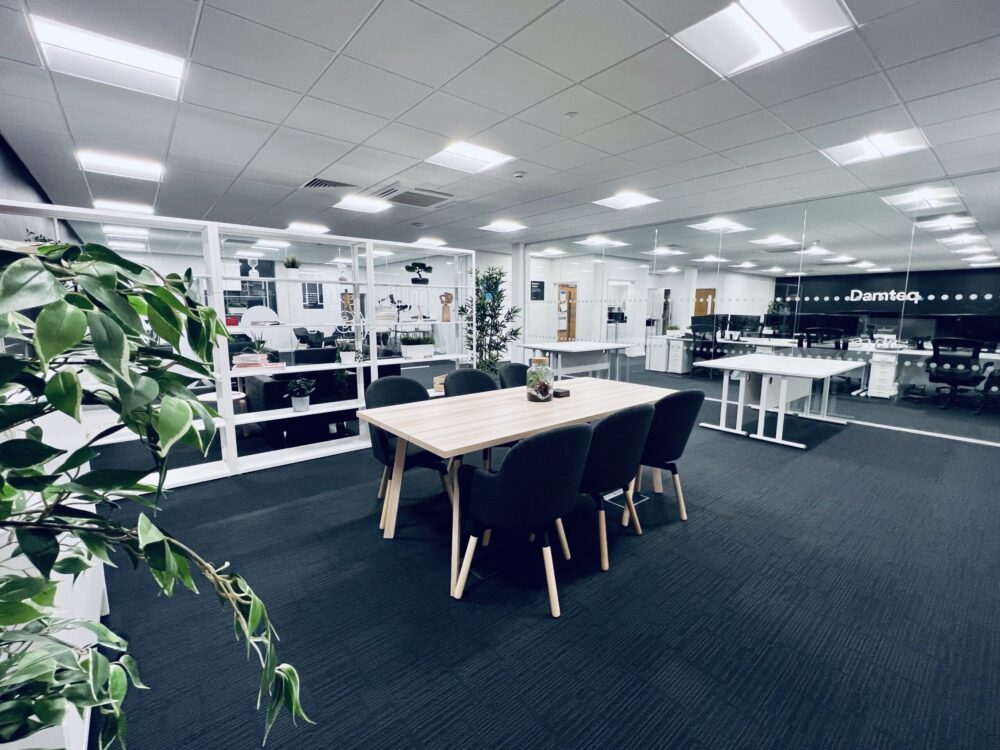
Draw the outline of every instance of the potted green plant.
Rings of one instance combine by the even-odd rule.
[[[298,258],[294,256],[289,256],[284,259],[283,263],[288,278],[294,279],[299,277],[299,271],[301,264]]]
[[[416,273],[416,277],[411,278],[411,284],[425,285],[429,284],[429,279],[423,276],[424,272],[429,275],[433,270],[432,267],[422,262],[414,262],[404,267],[407,272]]]
[[[521,328],[513,326],[521,312],[520,307],[506,307],[505,273],[503,268],[494,266],[475,270],[475,306],[471,297],[459,307],[458,314],[465,319],[465,345],[470,352],[475,345],[477,362],[476,368],[496,375],[498,366],[507,353],[508,346],[521,336]]]
[[[0,354],[0,628],[0,742],[17,742],[62,723],[67,714],[92,710],[97,718],[99,748],[124,747],[126,720],[123,704],[128,688],[146,689],[125,640],[98,622],[76,618],[53,607],[55,592],[116,558],[120,567],[147,568],[155,585],[168,597],[182,586],[197,593],[195,579],[202,579],[233,616],[236,635],[259,660],[262,671],[259,699],[266,706],[265,737],[281,711],[306,720],[299,701],[299,676],[294,668],[277,660],[277,636],[264,604],[244,578],[226,564],[216,565],[162,528],[154,510],[169,516],[169,505],[163,489],[172,450],[181,442],[207,455],[216,436],[215,412],[190,390],[199,379],[213,380],[212,357],[216,341],[228,335],[214,308],[201,306],[193,273],[162,275],[99,245],[48,244],[29,255],[0,251],[0,320],[5,338],[21,343]],[[149,463],[143,467],[131,456],[125,465],[90,468],[101,452],[101,440],[124,430],[132,431]],[[115,415],[114,425],[90,437],[80,425],[84,406],[107,409]],[[119,514],[122,505],[139,506],[137,513]],[[158,348],[150,330],[170,346]]]
[[[346,338],[341,338],[336,340],[336,346],[341,362],[345,364],[354,364],[357,360],[357,356],[355,340]]]
[[[669,337],[676,338],[682,336],[682,332],[678,326],[671,324],[666,327],[666,335]]]
[[[308,411],[310,401],[309,396],[315,390],[316,380],[305,378],[295,378],[287,382],[286,391],[286,396],[291,399],[293,411],[298,412],[303,412]]]
[[[414,331],[401,334],[399,339],[402,357],[408,359],[428,358],[434,355],[435,341],[433,334],[428,331]]]

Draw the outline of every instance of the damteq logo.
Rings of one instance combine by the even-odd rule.
[[[858,289],[852,289],[850,294],[844,298],[847,301],[855,302],[859,301],[870,302],[901,302],[905,301],[917,303],[923,300],[921,293],[917,291],[900,291],[894,290],[875,292],[864,292]]]

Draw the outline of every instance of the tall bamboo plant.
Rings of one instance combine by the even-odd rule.
[[[76,578],[93,566],[128,559],[135,568],[146,568],[166,597],[181,585],[197,593],[196,579],[203,579],[233,616],[236,634],[259,659],[262,672],[257,706],[266,705],[265,739],[280,712],[309,722],[301,706],[299,676],[291,665],[278,662],[275,631],[263,602],[244,579],[225,564],[216,565],[158,527],[151,517],[164,501],[163,487],[171,449],[182,443],[207,453],[216,435],[215,414],[189,390],[195,379],[212,378],[211,361],[216,340],[227,335],[213,308],[200,305],[191,272],[162,276],[99,245],[50,244],[29,255],[0,251],[0,335],[7,346],[0,356],[0,743],[20,739],[61,722],[66,711],[93,709],[101,716],[99,747],[125,746],[126,720],[122,705],[129,686],[145,689],[126,641],[99,623],[61,617],[52,606],[59,573]],[[68,451],[46,443],[45,418],[58,412],[80,422],[82,406],[105,406],[117,415],[118,423]],[[149,455],[148,467],[88,468],[100,454],[100,440],[119,430],[131,430]],[[115,511],[126,502],[142,506],[135,523],[117,520]],[[92,646],[76,647],[66,634],[80,627],[93,634]]]
[[[473,299],[469,299],[459,307],[458,313],[466,320],[465,342],[470,350],[475,343],[477,358],[476,368],[495,374],[510,345],[520,337],[522,330],[514,325],[521,313],[520,308],[506,306],[506,271],[497,265],[475,270],[475,319],[473,323]]]

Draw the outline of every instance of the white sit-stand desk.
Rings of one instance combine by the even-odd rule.
[[[621,355],[629,344],[597,341],[577,341],[526,344],[522,347],[532,351],[534,357],[538,353],[549,357],[556,379],[561,379],[567,375],[598,372],[606,369],[611,377],[611,359],[614,355],[614,378],[621,381]]]
[[[846,424],[845,420],[829,416],[830,378],[853,369],[864,366],[864,362],[807,358],[755,353],[697,362],[698,366],[722,370],[724,374],[719,424],[701,423],[702,427],[743,435],[749,434],[742,429],[744,408],[746,404],[748,378],[740,378],[739,385],[735,428],[727,427],[728,390],[733,371],[760,375],[759,417],[756,433],[749,436],[756,439],[802,449],[807,448],[805,444],[785,440],[783,436],[784,425],[789,403],[801,398],[806,399],[806,409],[796,416],[838,424]],[[816,380],[823,380],[821,408],[819,414],[810,414],[808,405],[812,392],[812,383]],[[766,411],[777,410],[777,423],[774,437],[764,435]],[[776,396],[770,385],[778,379],[778,388]]]

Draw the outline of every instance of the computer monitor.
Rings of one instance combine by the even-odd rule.
[[[955,335],[981,340],[989,344],[1000,342],[1000,316],[986,315],[974,315],[970,316],[962,316],[957,319],[955,327]]]
[[[760,320],[759,316],[749,315],[739,315],[733,314],[729,316],[729,329],[744,332],[756,332],[760,326]]]
[[[932,318],[924,318],[904,317],[901,322],[899,328],[899,340],[913,342],[927,341],[935,337],[936,327],[937,321]]]
[[[691,317],[691,325],[705,325],[725,328],[726,316],[722,315],[697,315]]]

